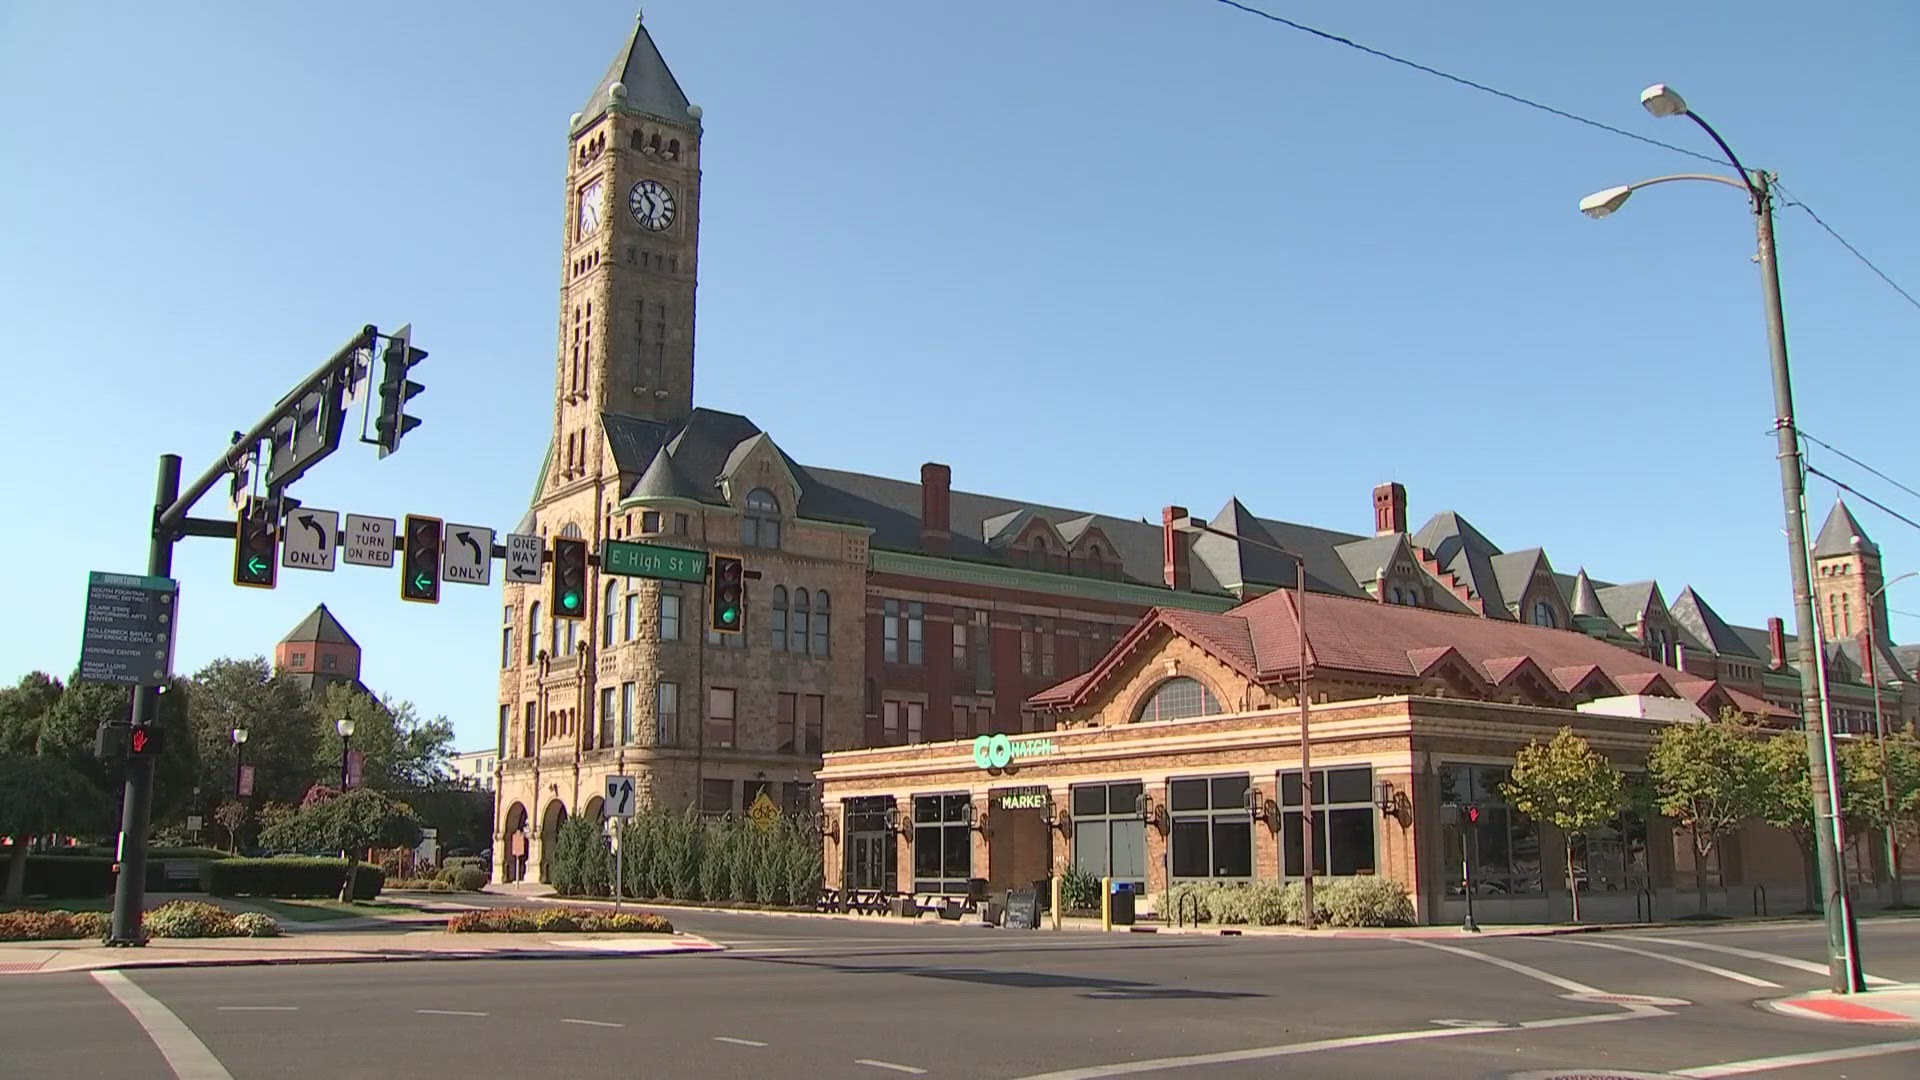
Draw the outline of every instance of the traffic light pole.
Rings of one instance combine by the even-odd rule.
[[[126,768],[114,909],[105,943],[110,946],[142,946],[147,942],[142,927],[147,848],[155,765],[152,755],[129,755]],[[170,577],[175,534],[161,527],[160,521],[178,500],[182,458],[168,453],[160,457],[147,574],[157,577]],[[157,721],[159,688],[139,686],[132,688],[131,722],[136,728]]]
[[[378,334],[375,326],[367,325],[343,348],[280,400],[269,414],[233,443],[220,459],[183,492],[181,488],[182,460],[177,454],[161,455],[149,537],[148,575],[171,578],[174,544],[182,537],[199,531],[198,524],[187,518],[195,504],[221,479],[240,467],[240,462],[308,395],[328,385],[362,349],[370,349]],[[129,755],[126,765],[114,906],[105,943],[110,946],[142,946],[147,942],[142,926],[148,840],[154,782],[154,759],[147,755]],[[130,721],[135,728],[157,722],[161,687],[134,687]],[[177,621],[171,633],[178,634]]]

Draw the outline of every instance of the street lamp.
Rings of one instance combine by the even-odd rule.
[[[235,797],[239,799],[242,795],[241,791],[243,774],[244,752],[244,747],[249,735],[248,729],[236,726],[231,732],[231,737],[235,747]]]
[[[1920,575],[1920,570],[1905,573],[1885,582],[1878,588],[1869,593],[1866,606],[1868,637],[1867,671],[1874,692],[1874,709],[1882,801],[1885,854],[1892,884],[1890,906],[1895,909],[1905,908],[1899,850],[1895,837],[1893,804],[1886,752],[1887,729],[1882,707],[1879,666],[1877,662],[1878,630],[1875,625],[1875,603],[1891,585]]]
[[[355,721],[350,717],[344,717],[336,721],[336,729],[342,739],[341,776],[341,788],[344,792],[349,785],[349,774],[348,769],[350,741],[355,728]]]
[[[1296,608],[1299,651],[1296,675],[1302,803],[1300,838],[1302,850],[1302,926],[1309,931],[1315,927],[1313,896],[1314,858],[1315,857],[1308,684],[1309,674],[1306,629],[1306,570],[1303,557],[1278,545],[1218,530],[1194,516],[1173,522],[1174,531],[1191,534],[1206,533],[1249,544],[1275,552],[1293,560],[1296,570]]]
[[[1814,811],[1817,864],[1828,902],[1824,906],[1828,938],[1828,964],[1832,988],[1839,993],[1857,993],[1865,990],[1851,905],[1838,862],[1838,795],[1834,783],[1832,731],[1824,709],[1807,554],[1803,476],[1793,404],[1772,216],[1771,177],[1765,172],[1747,170],[1720,135],[1665,84],[1655,84],[1641,93],[1642,104],[1654,117],[1687,116],[1709,135],[1736,171],[1738,179],[1709,174],[1669,175],[1597,192],[1581,200],[1580,210],[1598,219],[1618,210],[1636,189],[1678,180],[1703,180],[1735,187],[1747,192],[1755,221],[1769,341],[1776,419],[1775,423],[1795,610],[1803,728],[1806,737]]]

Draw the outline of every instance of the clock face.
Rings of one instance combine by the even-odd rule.
[[[658,232],[667,229],[675,218],[675,204],[671,192],[657,180],[647,179],[635,184],[630,191],[629,209],[636,223],[647,230]]]
[[[583,238],[596,232],[600,224],[602,211],[604,188],[604,181],[596,180],[582,190],[580,195],[578,236]]]

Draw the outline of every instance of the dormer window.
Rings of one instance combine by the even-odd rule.
[[[1557,619],[1553,608],[1551,604],[1544,600],[1534,602],[1532,614],[1532,622],[1536,625],[1551,628],[1557,628]]]
[[[741,527],[742,544],[749,547],[780,548],[780,505],[771,492],[763,488],[755,488],[747,495]]]

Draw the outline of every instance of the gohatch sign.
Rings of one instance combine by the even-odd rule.
[[[1051,739],[1027,739],[1015,741],[1005,734],[981,735],[973,741],[972,747],[974,763],[981,769],[998,769],[1007,767],[1014,760],[1022,758],[1051,755],[1054,751],[1054,745]]]

